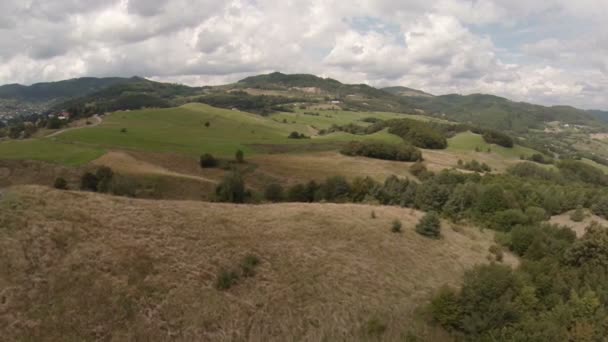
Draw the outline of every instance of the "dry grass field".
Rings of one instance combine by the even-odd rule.
[[[184,341],[311,341],[404,340],[413,334],[425,341],[448,340],[442,332],[424,324],[416,308],[427,302],[430,294],[442,284],[459,285],[464,270],[488,260],[488,249],[493,240],[492,233],[465,227],[451,228],[444,222],[443,239],[430,240],[415,234],[414,226],[423,213],[408,209],[350,204],[308,204],[238,205],[197,202],[136,200],[81,192],[59,191],[37,186],[20,186],[2,190],[0,202],[0,336],[6,341],[79,341],[88,340],[121,341],[177,340]],[[228,290],[216,290],[217,277],[221,270],[237,270],[246,255],[256,255],[260,261],[252,277],[243,277]],[[397,234],[389,231],[394,218],[403,221],[403,233]]]
[[[585,218],[583,221],[579,222],[572,221],[570,218],[572,211],[559,215],[552,216],[549,223],[568,227],[572,229],[576,234],[579,238],[583,236],[585,232],[585,230],[592,222],[596,222],[604,226],[608,227],[608,220],[593,214],[589,211],[585,209]]]

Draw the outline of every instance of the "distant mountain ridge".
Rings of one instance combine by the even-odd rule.
[[[419,90],[403,86],[391,86],[393,87],[389,87],[381,88],[381,90],[388,92],[395,95],[404,96],[417,97],[415,96],[427,97],[431,97],[435,95]]]
[[[587,111],[568,106],[554,106],[550,107],[522,102],[516,102],[499,96],[484,94],[475,94],[467,95],[450,94],[431,97],[407,97],[406,100],[413,106],[422,110],[429,115],[442,116],[452,120],[496,129],[523,132],[531,128],[542,129],[545,122],[558,121],[565,123],[583,125],[604,125],[600,120]]]
[[[317,103],[325,103],[329,101],[343,109],[361,111],[378,111],[402,113],[419,113],[487,128],[517,132],[524,132],[530,129],[543,129],[546,122],[559,121],[564,123],[604,127],[608,121],[608,112],[583,110],[568,106],[556,106],[550,107],[522,102],[517,102],[497,96],[485,94],[460,95],[452,94],[435,96],[420,90],[400,86],[388,87],[380,89],[364,84],[344,84],[337,80],[308,74],[288,74],[275,72],[268,74],[247,77],[233,84],[211,87],[196,87],[151,81],[140,77],[122,78],[118,77],[102,78],[87,77],[55,82],[35,84],[31,86],[11,85],[0,86],[0,99],[12,99],[35,102],[53,101],[53,109],[70,108],[85,109],[92,104],[97,107],[88,110],[111,110],[119,108],[135,108],[139,106],[160,107],[179,105],[188,102],[206,102],[205,96],[228,94],[232,97],[244,97],[238,103],[255,101],[266,102],[281,103],[290,103],[276,98],[285,97]]]
[[[43,102],[61,98],[70,98],[82,96],[98,91],[113,85],[140,82],[145,79],[138,77],[125,78],[117,77],[100,78],[88,77],[84,77],[54,82],[48,82],[38,83],[27,86],[16,84],[11,84],[0,86],[0,98],[10,98],[24,101],[39,102]]]

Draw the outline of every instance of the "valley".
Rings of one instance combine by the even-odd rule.
[[[542,324],[553,326],[543,337],[577,333],[574,326],[605,317],[599,311],[584,320],[572,313],[566,325],[554,319],[569,314],[557,303],[574,303],[567,284],[582,279],[575,290],[592,299],[605,295],[601,286],[591,294],[582,292],[596,268],[580,267],[579,260],[602,258],[579,251],[600,243],[608,214],[608,164],[602,147],[606,126],[583,111],[515,103],[487,95],[437,96],[407,88],[376,89],[365,85],[350,85],[310,75],[273,74],[250,77],[234,84],[197,88],[133,79],[69,98],[62,103],[69,118],[56,127],[53,116],[27,118],[3,129],[9,134],[0,143],[0,329],[11,340],[123,340],[146,339],[230,341],[237,340],[421,340],[444,341],[500,335],[508,339],[535,332],[532,317],[543,311]],[[561,281],[550,286],[540,275],[546,270]]]

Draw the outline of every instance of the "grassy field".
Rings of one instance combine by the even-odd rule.
[[[449,123],[443,120],[432,118],[428,116],[407,114],[380,112],[357,112],[337,110],[303,110],[299,109],[293,113],[277,113],[270,116],[271,119],[280,123],[285,122],[289,124],[297,125],[301,130],[309,126],[313,126],[319,129],[328,128],[334,125],[345,125],[351,123],[363,126],[370,124],[361,120],[368,118],[374,118],[384,120],[407,118],[426,122],[433,121]],[[320,115],[311,115],[305,113],[316,113]]]
[[[73,166],[84,164],[99,157],[105,153],[104,149],[94,146],[81,146],[73,144],[63,143],[47,138],[33,139],[21,141],[14,140],[10,141],[0,142],[0,159],[37,160]]]
[[[238,111],[220,109],[200,104],[189,104],[178,108],[124,112],[117,112],[106,118],[103,123],[97,127],[66,132],[56,138],[61,141],[97,146],[105,148],[130,149],[154,152],[171,152],[197,156],[206,152],[221,156],[232,156],[239,148],[249,155],[258,152],[253,146],[268,145],[304,145],[330,143],[367,139],[400,142],[400,140],[384,131],[370,136],[359,136],[343,133],[339,133],[311,139],[288,139],[289,132],[296,131],[311,135],[310,129],[307,125],[296,123],[284,123],[256,115]],[[205,128],[205,122],[209,122],[210,126]]]
[[[413,335],[424,341],[448,341],[443,333],[424,324],[414,309],[427,302],[433,291],[444,284],[458,285],[465,269],[487,261],[488,249],[493,243],[493,234],[466,227],[452,228],[445,222],[441,240],[425,239],[414,232],[414,226],[422,216],[421,212],[403,208],[345,204],[303,204],[237,205],[182,201],[137,200],[80,192],[56,191],[48,188],[28,186],[8,189],[0,200],[0,286],[3,290],[0,307],[0,334],[8,341],[81,340],[268,341],[403,340],[406,336]],[[215,285],[222,270],[234,270],[241,274],[241,263],[246,255],[256,255],[260,262],[251,277],[242,277],[228,290],[218,290]],[[391,222],[396,219],[403,221],[403,233],[390,233]],[[507,253],[505,262],[516,262]],[[376,219],[369,217],[373,209]]]
[[[471,132],[465,132],[456,135],[448,140],[448,151],[459,152],[474,152],[476,147],[482,152],[487,152],[488,149],[504,158],[519,159],[521,155],[528,156],[538,152],[516,144],[513,148],[506,148],[498,145],[485,143],[481,135],[475,134]]]

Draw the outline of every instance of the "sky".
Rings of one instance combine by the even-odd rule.
[[[233,82],[250,75],[279,71],[286,73],[309,73],[350,83],[366,83],[376,87],[402,85],[436,94],[457,93],[489,93],[517,100],[549,105],[568,104],[583,108],[608,109],[608,26],[604,25],[608,14],[608,0],[259,0],[0,0],[0,84],[13,83],[28,84],[86,76],[143,76],[154,80],[196,85],[215,85]]]

